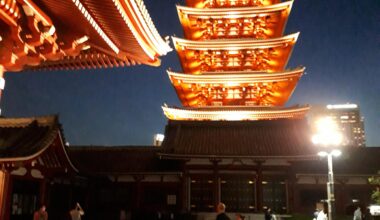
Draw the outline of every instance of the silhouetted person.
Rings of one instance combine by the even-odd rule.
[[[320,211],[318,210],[320,209],[315,209],[314,213],[313,214],[313,220],[317,220],[318,215]]]
[[[217,206],[217,214],[218,212],[216,219],[217,220],[230,220],[230,218],[226,215],[225,210],[226,207],[225,204],[221,203],[220,202]]]
[[[42,205],[39,210],[35,211],[33,216],[33,220],[48,220],[48,214],[46,210],[46,206],[44,205]]]
[[[239,213],[237,213],[236,216],[236,220],[244,220],[245,217]]]
[[[267,208],[267,210],[265,212],[265,220],[273,220],[273,214],[271,210],[271,208]]]
[[[361,209],[362,208],[358,207],[357,208],[354,212],[353,220],[362,220],[362,214]]]
[[[119,220],[127,220],[127,214],[125,210],[123,209],[119,211],[121,212],[120,213]]]
[[[324,209],[323,209],[318,213],[317,220],[327,220],[327,215],[324,211]]]
[[[70,211],[71,220],[81,220],[81,216],[84,215],[84,212],[82,208],[79,203],[76,203],[75,207]]]

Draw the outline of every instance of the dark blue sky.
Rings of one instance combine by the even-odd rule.
[[[180,71],[179,62],[175,51],[162,58],[162,65],[158,68],[142,66],[123,68],[92,70],[6,73],[6,88],[1,102],[2,114],[9,117],[16,116],[33,116],[59,113],[66,139],[72,145],[150,145],[154,134],[164,131],[166,120],[160,106],[165,102],[171,105],[180,105],[175,92],[170,83],[165,70],[170,67],[174,70]],[[288,67],[306,66],[307,70],[297,87],[288,105],[297,103],[301,104],[354,103],[360,105],[362,114],[365,118],[367,145],[380,147],[380,0],[295,0],[285,33],[288,34],[300,31],[301,33],[289,63]],[[182,36],[182,30],[176,12],[175,5],[180,1],[170,0],[144,0],[161,36],[173,35]]]

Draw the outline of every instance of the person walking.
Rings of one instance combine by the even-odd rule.
[[[217,215],[216,220],[230,220],[230,218],[226,215],[225,211],[226,207],[224,203],[219,203],[217,206]]]
[[[35,211],[33,216],[33,220],[48,220],[48,214],[46,210],[46,206],[44,205],[42,205],[39,210]]]
[[[353,220],[362,220],[362,214],[361,209],[362,208],[358,207],[357,208],[354,212]]]
[[[266,220],[274,220],[274,216],[271,210],[271,208],[267,208],[265,212],[265,217],[264,215],[265,219]]]
[[[316,209],[313,214],[313,220],[317,220],[318,215],[320,211],[317,209]]]
[[[317,220],[327,220],[327,215],[324,211],[323,209],[318,213]]]
[[[244,220],[245,217],[239,213],[237,213],[236,216],[236,220]]]
[[[69,212],[71,217],[71,220],[81,220],[81,216],[84,215],[84,211],[80,205],[79,203],[76,203],[75,207]]]

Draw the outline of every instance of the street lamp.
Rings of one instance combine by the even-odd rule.
[[[338,130],[338,128],[336,124],[330,117],[326,117],[316,121],[316,134],[312,136],[312,141],[314,144],[323,146],[329,149],[331,151],[322,151],[318,152],[318,156],[323,157],[327,157],[328,165],[328,173],[327,192],[328,214],[328,220],[332,220],[332,215],[334,208],[334,203],[335,199],[334,194],[334,187],[333,166],[333,162],[332,157],[339,157],[342,153],[341,151],[336,149],[331,149],[335,146],[336,147],[341,144],[343,138],[341,134]]]

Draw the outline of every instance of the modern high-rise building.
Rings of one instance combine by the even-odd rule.
[[[342,143],[344,146],[348,146],[361,147],[365,146],[365,138],[364,119],[361,115],[359,106],[355,104],[331,104],[324,106],[313,106],[311,111],[310,118],[311,123],[319,118],[324,117],[329,117],[337,124],[338,128],[342,134],[343,138]]]

